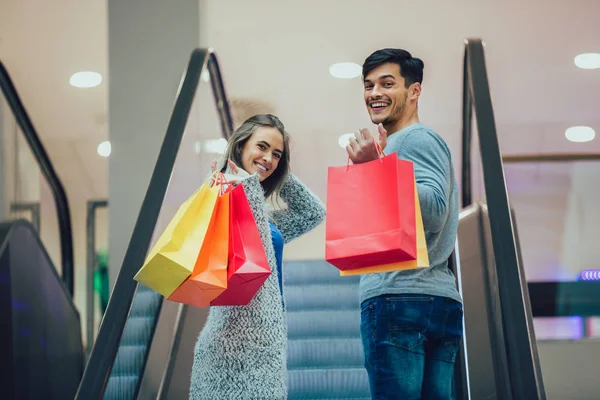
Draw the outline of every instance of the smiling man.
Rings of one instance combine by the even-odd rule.
[[[455,278],[448,267],[448,260],[452,253],[456,239],[458,222],[458,191],[449,148],[441,136],[419,121],[418,102],[421,92],[424,62],[402,49],[382,49],[371,54],[363,63],[364,100],[372,122],[378,125],[378,140],[386,154],[397,153],[397,157],[414,162],[415,175],[431,266],[423,269],[362,275],[360,285],[361,317],[361,333],[372,398],[378,399],[452,399],[454,363],[462,335],[462,300],[456,288]],[[363,163],[377,159],[378,155],[370,131],[361,128],[346,148],[353,163]]]

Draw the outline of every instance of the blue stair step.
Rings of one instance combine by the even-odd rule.
[[[288,377],[289,399],[370,399],[370,394],[367,374],[364,368],[351,368],[346,369],[326,369],[298,370],[288,371]]]
[[[284,293],[288,315],[288,399],[351,400],[365,400],[370,399],[368,379],[364,366],[364,356],[360,336],[359,276],[341,277],[337,269],[324,261],[286,261],[284,267]]]
[[[321,284],[299,285],[290,285],[286,281],[285,291],[287,311],[306,310],[356,310],[360,309],[358,288],[357,285],[349,284]]]
[[[333,285],[358,285],[360,280],[359,276],[340,277],[338,270],[333,266],[325,261],[312,260],[310,261],[286,261],[284,269],[284,279],[286,288],[290,285],[322,284]]]
[[[356,338],[360,337],[360,313],[355,310],[344,310],[336,311],[326,310],[322,311],[318,310],[312,310],[308,311],[300,311],[288,312],[288,340],[330,337],[341,338]]]
[[[350,338],[338,339],[328,338],[324,339],[288,340],[288,361],[287,359],[288,370],[319,368],[344,368],[362,366],[364,363],[364,355],[360,339],[348,339]]]
[[[113,368],[110,375],[117,376],[136,376],[137,374],[138,367],[143,361],[146,348],[143,344],[137,345],[121,345],[117,354]]]
[[[138,381],[138,377],[120,376],[110,376],[104,395],[103,399],[135,399],[136,395],[135,391],[137,386]]]
[[[136,391],[143,365],[150,343],[150,339],[158,314],[162,299],[161,295],[139,283],[126,324],[123,332],[118,350],[103,398],[105,400],[131,400],[137,397]]]

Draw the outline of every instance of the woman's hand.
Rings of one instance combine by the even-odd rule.
[[[246,178],[250,176],[246,171],[242,169],[237,167],[233,161],[229,160],[228,159],[227,168],[223,175],[227,183],[235,186]],[[211,164],[211,169],[213,173],[216,171],[217,166],[217,162],[215,161]]]

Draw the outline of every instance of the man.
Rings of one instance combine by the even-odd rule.
[[[418,108],[424,65],[423,61],[400,49],[383,49],[370,54],[363,65],[364,100],[372,122],[378,125],[378,140],[385,154],[397,153],[398,157],[413,162],[431,267],[422,269],[362,275],[360,285],[361,317],[361,333],[372,397],[376,399],[453,399],[453,375],[455,359],[462,335],[462,300],[456,288],[455,278],[448,267],[448,260],[454,248],[458,223],[458,191],[449,148],[441,136],[420,122]],[[378,158],[372,134],[366,129],[361,129],[350,142],[346,149],[351,160],[355,163],[369,162]]]

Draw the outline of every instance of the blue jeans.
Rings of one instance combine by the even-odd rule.
[[[425,295],[385,295],[365,300],[361,306],[361,334],[365,358],[365,367],[368,372],[372,399],[382,400],[397,399],[407,400],[418,399],[454,399],[453,386],[454,365],[462,336],[462,325],[463,311],[461,303],[448,298]]]

